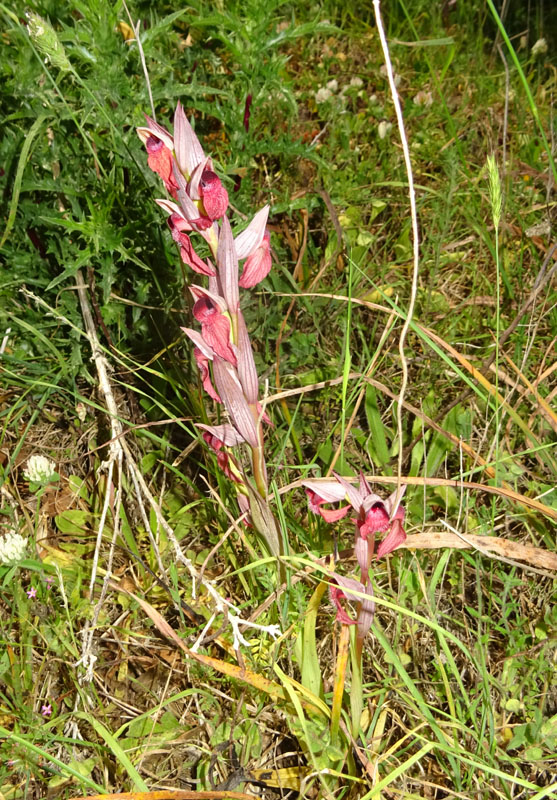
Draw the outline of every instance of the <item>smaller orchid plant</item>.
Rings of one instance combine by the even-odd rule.
[[[400,504],[405,488],[397,489],[385,500],[373,492],[364,475],[360,473],[358,489],[343,477],[334,472],[334,479],[326,480],[304,481],[310,509],[331,524],[343,518],[352,510],[357,515],[351,518],[355,525],[355,540],[354,553],[360,569],[360,581],[342,576],[335,572],[331,575],[330,597],[337,610],[336,620],[343,624],[357,625],[356,650],[360,657],[364,641],[373,621],[375,607],[372,582],[370,572],[373,557],[380,558],[392,552],[404,542],[406,535],[403,525],[405,510]],[[356,619],[351,618],[340,601],[348,599],[347,594],[366,595],[359,599]],[[331,509],[324,509],[322,505],[335,504],[347,500],[347,505]],[[375,551],[376,536],[379,532],[385,534]]]
[[[250,339],[240,306],[240,288],[251,288],[264,279],[271,269],[270,238],[266,228],[269,211],[268,205],[259,210],[244,230],[234,235],[227,216],[228,193],[216,173],[211,158],[206,155],[179,102],[174,115],[173,135],[146,114],[146,126],[136,129],[146,148],[148,165],[159,176],[172,199],[159,199],[155,201],[168,215],[168,225],[183,262],[195,273],[207,279],[207,285],[191,284],[189,289],[193,298],[193,315],[201,329],[182,328],[194,345],[194,353],[204,389],[211,399],[225,408],[229,422],[215,426],[199,424],[205,441],[215,453],[220,468],[237,486],[239,505],[266,543],[272,555],[279,556],[282,551],[278,526],[267,502],[268,486],[263,447],[263,423],[271,423],[258,400],[259,383]],[[251,453],[251,469],[255,488],[231,450],[244,443]],[[190,234],[204,240],[211,254],[208,258],[200,258]],[[240,275],[239,262],[244,262]]]

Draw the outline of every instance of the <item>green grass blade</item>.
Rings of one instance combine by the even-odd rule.
[[[29,741],[23,736],[0,727],[0,736],[4,737],[9,741],[16,742],[24,748],[32,752],[56,766],[62,774],[66,774],[74,778],[80,783],[98,793],[104,793],[104,788],[89,778],[81,774],[71,766],[63,762],[43,749]],[[90,722],[93,718],[83,715],[83,718]]]
[[[46,114],[42,114],[34,122],[25,138],[19,159],[15,178],[7,223],[0,243],[0,249],[2,248],[10,233],[15,222],[24,171],[27,163],[33,141],[40,131],[46,119],[52,115]]]
[[[117,760],[126,772],[133,783],[135,790],[145,792],[149,791],[148,786],[143,780],[127,755],[115,738],[101,722],[93,716],[82,712],[73,715],[78,718],[82,719],[93,727],[97,733],[101,736]]]

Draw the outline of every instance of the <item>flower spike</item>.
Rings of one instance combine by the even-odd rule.
[[[173,135],[149,117],[138,133],[147,148],[149,166],[160,175],[173,199],[160,199],[156,201],[168,216],[168,224],[173,238],[179,246],[181,259],[197,273],[207,276],[208,289],[197,285],[188,286],[194,298],[193,315],[202,330],[183,329],[194,345],[194,354],[204,390],[209,397],[222,404],[229,420],[226,425],[205,427],[203,438],[214,451],[221,470],[241,486],[237,500],[274,556],[283,553],[282,538],[268,502],[268,481],[263,445],[263,424],[271,422],[258,400],[259,382],[250,339],[240,307],[239,287],[252,287],[267,275],[271,266],[270,240],[265,228],[269,212],[268,206],[259,211],[235,242],[227,215],[229,200],[227,191],[214,169],[212,159],[206,155],[180,103],[175,110]],[[246,478],[228,448],[242,442],[251,453],[251,479]],[[211,255],[205,262],[196,251],[195,233],[203,236]],[[239,279],[239,259],[244,260],[241,283]],[[280,579],[285,580],[284,567],[279,565]]]

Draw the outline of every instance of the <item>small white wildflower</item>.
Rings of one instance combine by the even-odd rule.
[[[545,55],[548,51],[548,47],[547,42],[545,38],[539,38],[534,44],[531,49],[531,53],[534,58]]]
[[[24,558],[27,546],[27,539],[15,532],[11,531],[0,537],[0,563],[7,565],[14,565],[22,561]]]
[[[352,87],[361,88],[363,85],[363,80],[359,76],[355,76],[351,78],[350,82],[350,86]]]
[[[385,139],[390,132],[392,128],[392,123],[388,122],[385,120],[381,120],[377,127],[377,132],[380,139]]]
[[[377,101],[377,95],[375,94],[371,94],[368,99],[370,103],[376,103]]]
[[[316,92],[315,96],[315,100],[317,104],[323,103],[329,100],[332,96],[332,92],[328,88],[322,87]]]
[[[413,101],[414,104],[420,107],[430,107],[433,103],[433,96],[431,91],[426,92],[426,91],[421,90],[414,96]]]
[[[327,84],[327,89],[329,89],[332,93],[336,93],[337,92],[339,87],[338,82],[336,79],[331,79]]]
[[[48,481],[55,477],[56,471],[55,463],[44,456],[34,455],[27,460],[24,472],[24,476],[29,482],[43,483]]]

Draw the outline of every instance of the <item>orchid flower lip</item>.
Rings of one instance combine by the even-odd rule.
[[[201,323],[202,333],[203,338],[216,354],[236,367],[238,362],[238,349],[231,339],[232,333],[230,318],[223,300],[219,297],[205,290],[200,290],[200,287],[190,286],[190,290],[195,299],[192,313],[196,320]]]

